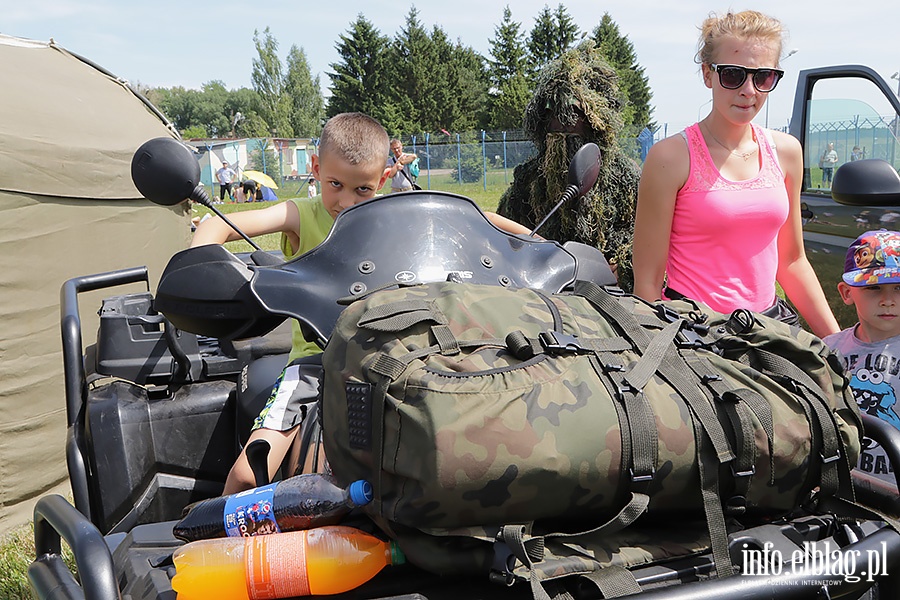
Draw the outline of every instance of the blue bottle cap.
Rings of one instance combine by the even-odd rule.
[[[373,490],[371,484],[365,480],[359,480],[350,484],[349,489],[350,500],[357,506],[363,506],[371,502],[373,498]]]

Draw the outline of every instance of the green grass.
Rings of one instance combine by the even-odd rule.
[[[34,599],[27,577],[27,570],[29,565],[35,558],[35,550],[33,538],[33,524],[29,523],[13,531],[0,541],[0,597],[4,600],[30,600]],[[67,545],[63,542],[63,558],[71,570],[75,572],[74,556]]]

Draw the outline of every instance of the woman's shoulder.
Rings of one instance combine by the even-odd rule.
[[[762,131],[766,132],[768,137],[774,142],[779,152],[796,150],[797,151],[801,150],[800,142],[792,135],[783,131],[760,128]]]
[[[654,159],[668,161],[686,158],[688,154],[688,147],[686,138],[684,132],[679,133],[663,139],[653,145],[649,150],[647,157],[648,160]]]
[[[648,169],[665,168],[669,174],[682,171],[686,175],[690,167],[690,159],[687,141],[682,132],[664,139],[654,144],[649,150],[644,162],[643,172],[646,173]]]

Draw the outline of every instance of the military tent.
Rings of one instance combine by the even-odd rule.
[[[51,491],[68,493],[65,457],[66,422],[59,321],[60,287],[72,277],[146,265],[153,285],[170,255],[188,245],[191,228],[186,207],[161,208],[142,198],[130,179],[130,163],[134,152],[145,140],[162,136],[178,137],[163,115],[122,80],[52,42],[46,43],[0,35],[0,78],[6,90],[0,97],[0,251],[4,264],[0,271],[0,536],[30,519],[34,500]],[[86,293],[81,299],[80,311],[85,323],[85,344],[92,343],[98,324],[96,312],[103,297],[142,289],[138,286]]]

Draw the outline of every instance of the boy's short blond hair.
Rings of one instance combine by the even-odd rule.
[[[350,112],[336,115],[330,118],[324,126],[320,140],[319,149],[320,160],[323,155],[330,154],[341,158],[351,165],[362,165],[378,162],[384,163],[389,153],[389,137],[385,130],[379,122],[366,114],[357,112]]]

